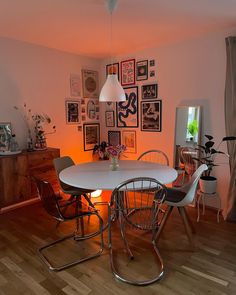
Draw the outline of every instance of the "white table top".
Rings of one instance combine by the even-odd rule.
[[[111,171],[110,165],[110,161],[100,161],[94,162],[84,163],[77,165],[72,166],[63,170],[59,175],[60,180],[65,183],[72,186],[82,188],[95,190],[99,189],[104,190],[113,190],[116,186],[122,182],[132,178],[141,177],[149,177],[154,178],[164,184],[170,183],[174,181],[177,177],[177,171],[171,167],[154,163],[142,161],[126,160],[119,160],[119,168],[115,171]]]

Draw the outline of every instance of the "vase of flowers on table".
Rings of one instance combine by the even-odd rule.
[[[114,146],[110,145],[112,146],[108,146],[106,150],[108,154],[111,161],[110,167],[112,171],[116,171],[118,169],[119,165],[119,161],[118,161],[121,154],[121,153],[125,151],[126,149],[125,145],[120,145]]]

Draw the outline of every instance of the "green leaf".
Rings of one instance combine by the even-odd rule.
[[[216,143],[212,141],[209,141],[205,143],[205,146],[208,148],[210,148]]]
[[[229,137],[225,137],[221,140],[223,141],[227,141],[236,140],[236,137],[234,136],[227,136]]]
[[[205,135],[205,136],[210,142],[213,138],[213,136],[209,135]]]

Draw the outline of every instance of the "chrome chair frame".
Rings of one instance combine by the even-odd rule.
[[[108,219],[108,228],[109,230],[108,237],[110,253],[110,260],[112,272],[116,278],[123,282],[139,286],[143,286],[148,285],[160,280],[164,274],[164,265],[155,241],[155,237],[159,227],[158,215],[165,198],[166,192],[165,186],[160,183],[155,179],[146,177],[141,177],[137,178],[131,179],[120,184],[113,190],[109,206]],[[160,271],[157,275],[150,279],[139,281],[134,281],[126,278],[120,274],[115,265],[113,257],[112,238],[112,223],[116,222],[117,220],[118,222],[122,239],[129,259],[134,259],[134,256],[128,243],[126,236],[126,224],[137,230],[151,231],[151,241],[160,264]],[[128,195],[130,193],[134,194],[134,201],[137,193],[140,195],[139,202],[139,207],[136,202],[132,205]],[[147,220],[145,220],[145,212],[149,212],[147,215]]]
[[[167,166],[169,166],[169,160],[167,156],[163,151],[155,149],[150,150],[146,151],[139,156],[137,160],[138,160],[147,161],[147,160],[145,160],[145,156],[149,155],[150,156],[154,154],[154,155],[157,154],[162,156],[163,158],[164,156],[165,161],[164,161]],[[152,162],[160,163],[161,164],[159,161],[157,161],[150,159],[150,160],[148,159],[148,161]]]
[[[41,200],[43,205],[46,210],[52,217],[58,221],[62,222],[71,220],[76,219],[76,229],[74,233],[66,236],[55,241],[47,244],[42,247],[38,248],[38,253],[43,262],[47,265],[50,270],[54,271],[58,271],[63,270],[87,260],[100,256],[103,251],[104,247],[103,234],[103,221],[97,210],[93,207],[87,206],[91,211],[84,211],[79,212],[76,207],[74,216],[68,217],[65,216],[63,210],[65,208],[72,205],[73,203],[78,207],[78,203],[76,199],[68,204],[69,203],[65,203],[65,205],[60,205],[58,197],[55,194],[51,185],[46,181],[34,178],[36,184],[38,195]],[[85,257],[79,259],[75,261],[58,266],[53,265],[47,257],[43,252],[47,249],[68,239],[73,238],[77,242],[92,238],[100,233],[100,248],[98,252],[92,254]],[[83,232],[81,236],[78,235],[79,229],[79,224],[78,219],[86,216],[90,216],[94,215],[98,218],[99,222],[99,230],[95,233],[85,235]],[[54,207],[54,213],[48,209],[45,203],[44,196],[46,190],[49,194],[49,196]]]

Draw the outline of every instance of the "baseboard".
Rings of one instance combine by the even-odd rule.
[[[10,211],[14,210],[18,208],[20,208],[24,206],[30,205],[32,204],[40,201],[39,197],[28,200],[18,203],[8,206],[4,207],[0,209],[0,214],[3,214]]]

